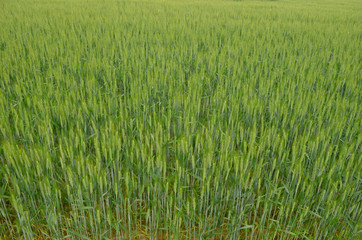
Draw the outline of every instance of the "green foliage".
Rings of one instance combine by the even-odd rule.
[[[129,238],[176,239],[354,239],[360,234],[361,208],[361,22],[362,4],[351,0],[342,2],[324,1],[155,1],[74,1],[68,0],[50,1],[2,0],[0,7],[0,238],[50,239],[125,239]]]

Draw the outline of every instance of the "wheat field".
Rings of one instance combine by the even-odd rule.
[[[361,117],[362,3],[356,0],[296,0],[252,1],[200,0],[196,1],[158,0],[54,0],[0,0],[0,239],[358,239],[362,233]]]

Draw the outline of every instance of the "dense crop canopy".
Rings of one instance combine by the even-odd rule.
[[[54,1],[0,0],[0,238],[45,239],[71,238],[76,239],[194,239],[356,239],[361,233],[361,126],[361,69],[362,3],[354,0],[283,1],[137,1],[107,0],[103,1],[61,0]]]

